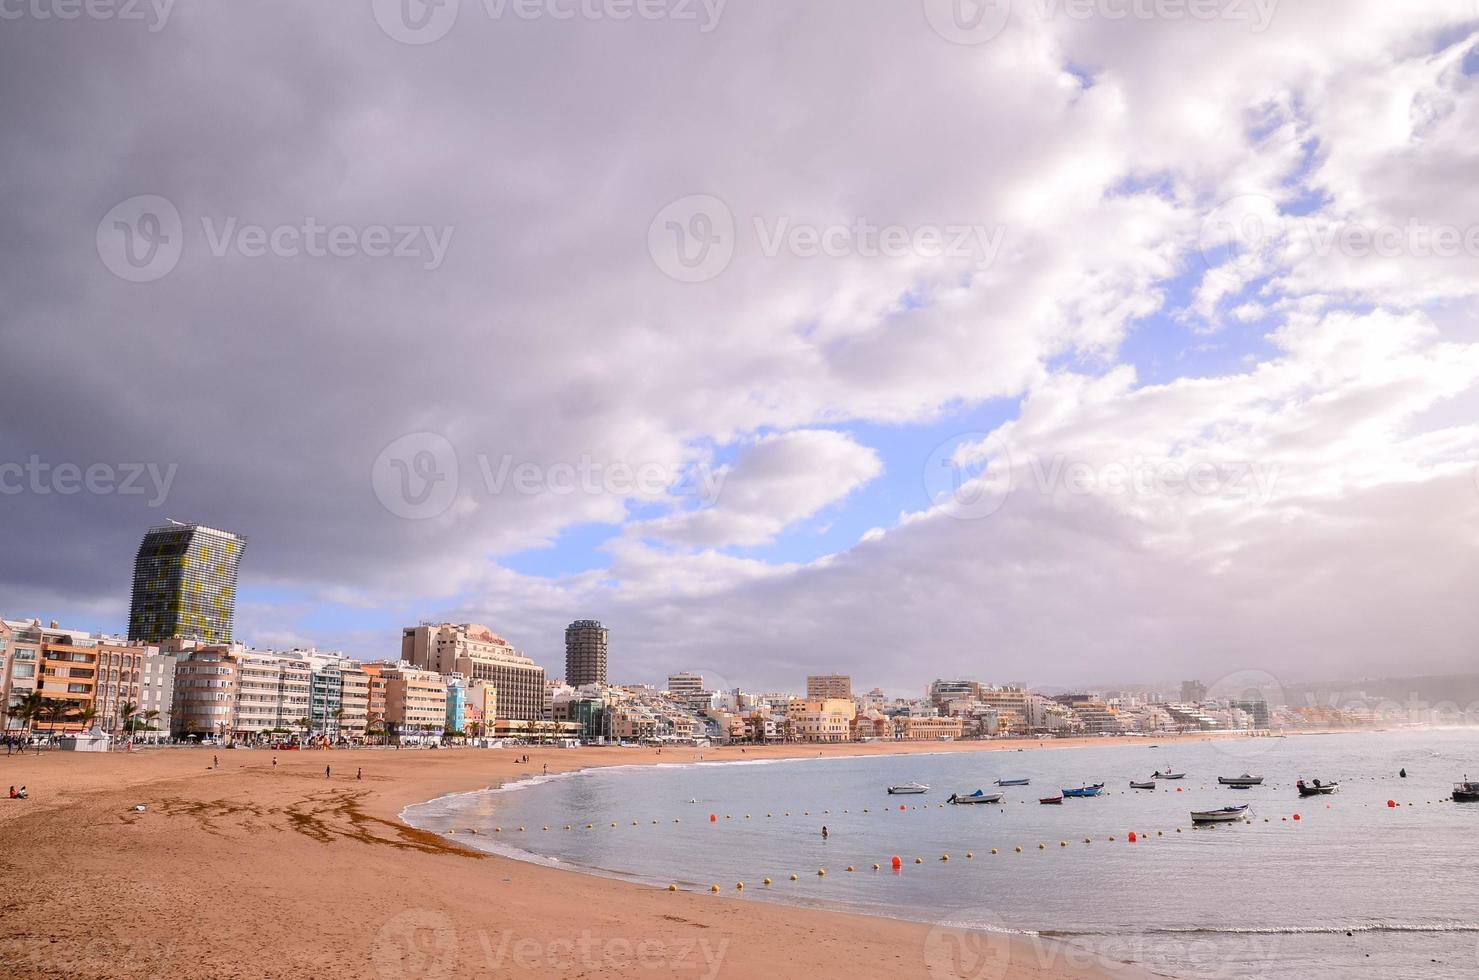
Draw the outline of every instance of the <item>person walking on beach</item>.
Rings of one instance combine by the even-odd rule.
[[[357,768],[357,772],[356,779],[358,780],[362,780],[362,767]]]
[[[331,767],[326,764],[325,771],[326,779],[331,778]]]
[[[213,764],[212,769],[219,769],[219,761],[218,756],[213,755]]]
[[[277,766],[278,760],[275,754],[272,759],[272,767],[275,769]]]
[[[544,764],[543,765],[543,774],[547,775],[548,773],[548,764],[546,763]]]

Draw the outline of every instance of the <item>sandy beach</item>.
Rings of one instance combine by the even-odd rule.
[[[658,888],[556,870],[468,850],[399,822],[402,807],[448,793],[474,790],[537,773],[608,765],[792,756],[1037,749],[1037,742],[785,746],[715,749],[529,749],[530,764],[515,763],[524,750],[365,750],[301,751],[166,749],[94,755],[58,752],[0,758],[0,784],[28,785],[30,801],[0,800],[0,973],[8,977],[346,977],[419,978],[479,976],[700,977],[800,976],[1012,978],[1143,975],[1040,940],[979,937],[929,925]],[[1101,740],[1050,740],[1042,752]]]

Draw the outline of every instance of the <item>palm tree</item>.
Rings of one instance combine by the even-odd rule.
[[[342,729],[342,720],[345,714],[344,708],[340,707],[333,710],[331,714],[335,724],[334,731],[336,739],[341,737]]]
[[[36,722],[40,719],[44,700],[43,696],[38,691],[29,691],[10,709],[10,716],[19,719],[23,722],[23,732],[29,735],[33,729]]]
[[[125,701],[118,707],[118,717],[122,731],[127,734],[132,733],[134,722],[139,710],[139,705],[131,701]]]
[[[64,699],[43,697],[40,704],[39,719],[45,721],[52,735],[57,734],[57,730],[66,718],[74,709],[74,704]]]
[[[73,717],[79,721],[82,730],[85,731],[90,727],[96,718],[98,713],[96,707],[90,703],[85,705],[77,705],[72,710]]]

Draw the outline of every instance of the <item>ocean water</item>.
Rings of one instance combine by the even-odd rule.
[[[992,752],[744,762],[737,750],[725,750],[723,763],[621,767],[529,780],[494,790],[448,797],[407,809],[406,820],[475,847],[542,863],[703,892],[715,883],[730,897],[811,905],[935,923],[920,954],[937,976],[999,977],[1003,968],[990,943],[1007,932],[1044,937],[1033,955],[1114,966],[1128,961],[1167,976],[1225,978],[1423,977],[1438,980],[1479,977],[1479,805],[1447,802],[1454,780],[1479,773],[1479,730],[1445,730],[1248,739],[1169,744],[1127,739],[1115,746]],[[993,779],[1029,777],[1031,786],[1006,788],[999,806],[940,806],[953,791],[994,790]],[[1194,830],[1189,811],[1248,803],[1250,822]],[[1103,781],[1106,795],[1045,807],[1036,801],[1065,787]],[[1293,784],[1298,777],[1341,782],[1333,796],[1299,799]],[[1187,778],[1146,792],[1127,788],[1159,768],[1188,772]],[[1265,785],[1245,791],[1218,787],[1216,776],[1264,774]],[[925,796],[887,796],[887,785],[917,780],[933,786]]]

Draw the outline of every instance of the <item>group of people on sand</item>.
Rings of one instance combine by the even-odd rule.
[[[28,799],[28,794],[27,787],[23,785],[18,789],[12,784],[9,788],[8,799]]]

